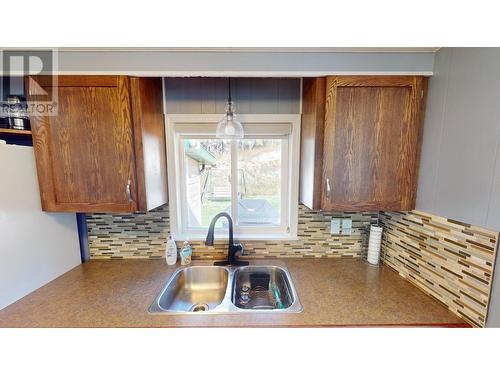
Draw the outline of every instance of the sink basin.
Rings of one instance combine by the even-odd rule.
[[[232,303],[237,307],[242,309],[263,310],[288,309],[293,303],[294,299],[292,288],[286,272],[282,269],[278,267],[266,266],[248,266],[237,269],[234,273],[232,295]]]
[[[158,301],[158,305],[162,310],[174,312],[196,312],[209,311],[215,309],[224,299],[228,283],[229,273],[227,269],[223,267],[199,266],[192,266],[194,267],[181,268],[173,275]]]
[[[242,267],[208,266],[190,266],[177,269],[167,282],[165,286],[150,307],[148,312],[156,314],[206,314],[229,313],[233,314],[262,313],[294,313],[301,312],[302,308],[297,295],[290,276],[286,267],[263,265],[251,265]]]

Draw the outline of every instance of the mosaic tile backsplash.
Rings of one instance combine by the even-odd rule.
[[[378,223],[378,212],[352,213],[347,212],[339,213],[324,213],[310,210],[299,204],[298,231],[298,241],[242,241],[245,247],[245,257],[252,258],[268,258],[293,257],[316,258],[320,257],[337,258],[361,258],[366,248],[366,228],[371,224]],[[159,258],[164,257],[165,244],[169,233],[169,215],[168,204],[148,213],[140,214],[95,214],[87,215],[87,221],[90,253],[92,258]],[[214,247],[206,247],[203,241],[190,241],[193,248],[193,259],[225,259],[227,255],[227,242],[216,242]],[[330,221],[333,217],[352,219],[353,232],[349,235],[330,235]],[[182,245],[179,241],[178,248]]]
[[[384,229],[382,247],[382,257],[384,264],[392,268],[409,281],[443,303],[452,311],[474,326],[484,327],[486,320],[490,294],[493,270],[498,243],[499,233],[452,220],[417,211],[410,212],[380,212],[380,221]]]
[[[449,219],[417,211],[405,212],[326,213],[310,210],[299,204],[298,241],[243,241],[247,258],[283,258],[287,257],[308,258],[363,258],[366,254],[367,230],[370,224],[381,224],[384,228],[382,247],[382,262],[419,288],[442,303],[473,326],[484,327],[486,320],[491,288],[493,270],[498,245],[499,233]],[[147,213],[139,214],[87,214],[87,220],[90,252],[93,259],[163,258],[166,240],[169,233],[169,211],[167,205]],[[203,241],[191,241],[193,248],[193,259],[225,259],[227,255],[227,241],[216,242],[214,247],[206,247]],[[351,235],[330,235],[330,221],[333,217],[353,219],[353,229]]]

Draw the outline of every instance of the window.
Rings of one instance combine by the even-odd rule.
[[[240,239],[296,239],[298,192],[298,146],[300,130],[300,115],[238,115],[245,128],[245,139],[234,141],[215,138],[215,130],[219,115],[167,115],[167,137],[171,230],[177,239],[201,239],[205,238],[209,224],[216,214],[223,211],[229,213],[233,219],[235,235]],[[223,218],[217,222],[216,236],[227,237],[227,221]]]

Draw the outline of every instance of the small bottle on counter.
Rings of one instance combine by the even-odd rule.
[[[192,248],[188,241],[185,241],[181,250],[180,249],[181,265],[188,265],[191,263],[192,253]]]
[[[177,247],[172,235],[169,235],[166,247],[165,257],[166,255],[166,261],[168,265],[172,265],[176,264],[177,260]]]

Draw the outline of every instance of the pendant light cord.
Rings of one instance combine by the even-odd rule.
[[[228,77],[228,102],[231,102],[232,101],[231,94],[231,77]]]

